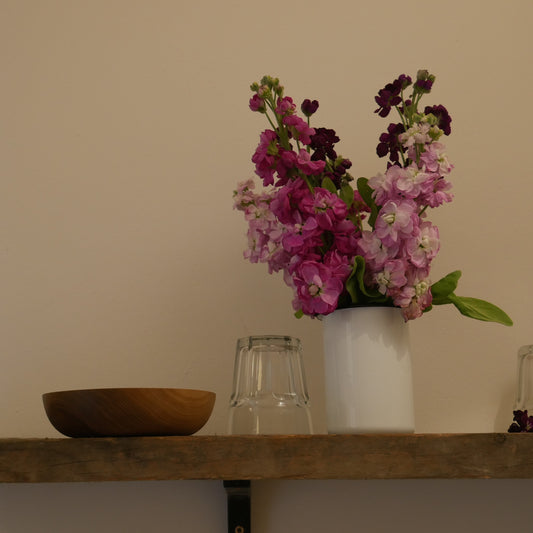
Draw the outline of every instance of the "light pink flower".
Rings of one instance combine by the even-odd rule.
[[[402,143],[405,148],[411,147],[415,144],[423,144],[430,143],[432,140],[430,136],[429,137],[430,125],[427,123],[416,123],[404,133],[400,134],[398,137],[399,142]]]
[[[373,280],[377,285],[378,291],[382,294],[387,294],[394,289],[401,288],[407,281],[405,274],[406,270],[406,263],[400,259],[386,261],[381,271],[374,273]]]
[[[428,172],[436,173],[440,176],[444,176],[449,174],[453,168],[453,166],[449,161],[447,156],[444,151],[445,147],[442,143],[434,142],[428,145],[427,145],[425,150],[420,156],[420,162]]]
[[[453,198],[453,194],[449,192],[452,188],[452,184],[444,178],[440,178],[433,182],[431,190],[425,193],[420,200],[420,204],[428,205],[433,208],[440,206],[444,203],[451,202]]]
[[[416,214],[417,208],[416,204],[411,200],[405,200],[403,201],[388,201],[382,208],[376,221],[375,228],[376,235],[385,243],[392,243],[397,242],[399,238],[407,237],[411,235],[415,226],[415,222],[418,218]]]
[[[387,260],[395,258],[399,248],[399,243],[392,243],[391,246],[385,246],[379,237],[373,232],[366,230],[362,232],[361,238],[358,243],[359,253],[364,257],[367,264],[371,269],[379,270]]]
[[[433,180],[433,176],[421,170],[415,165],[411,165],[401,170],[395,183],[395,187],[403,197],[413,199],[417,198],[428,184],[428,180],[432,184]]]
[[[440,245],[438,228],[427,221],[425,221],[420,224],[418,233],[406,241],[405,247],[411,262],[418,268],[423,268],[427,267],[438,252]]]

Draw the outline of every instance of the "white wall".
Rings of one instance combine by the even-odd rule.
[[[277,75],[297,102],[307,97],[320,99],[318,119],[341,135],[340,151],[354,162],[353,174],[368,176],[384,168],[374,151],[378,135],[388,123],[373,114],[375,92],[398,74],[428,67],[438,78],[428,103],[443,103],[454,117],[447,150],[456,167],[452,175],[456,200],[431,215],[439,227],[443,245],[433,268],[435,278],[462,268],[461,294],[486,298],[502,306],[516,322],[513,328],[472,321],[442,307],[412,324],[417,432],[504,432],[511,421],[516,375],[516,349],[532,341],[530,304],[532,248],[528,217],[533,189],[529,165],[532,112],[529,99],[533,82],[531,22],[533,5],[529,0],[355,2],[351,0],[272,2],[243,1],[5,0],[0,1],[1,98],[0,289],[0,437],[59,437],[44,415],[40,397],[43,392],[72,388],[119,386],[200,387],[218,392],[213,416],[201,433],[224,433],[236,338],[247,334],[282,333],[302,338],[316,429],[324,431],[321,323],[292,317],[289,290],[262,267],[242,260],[245,226],[240,214],[231,210],[234,183],[254,174],[250,158],[265,122],[248,110],[249,84],[265,74]],[[98,507],[98,530],[119,531],[130,511],[157,501],[183,501],[193,489],[178,482],[157,484],[1,486],[0,532],[62,531],[53,515],[54,504],[66,497],[79,500],[58,512],[67,525],[82,513],[83,503],[108,495],[120,508]],[[220,487],[214,482],[193,485],[209,504],[200,512],[189,507],[156,506],[162,522],[204,533],[215,527],[194,522],[195,513],[218,523]],[[258,531],[284,531],[267,505],[286,485],[260,483],[258,501],[266,504],[254,516]],[[323,505],[325,482],[297,485],[310,509]],[[494,483],[502,497],[520,500],[525,485]],[[402,493],[411,494],[415,516],[419,484],[398,481]],[[331,517],[341,530],[350,531],[353,519],[333,511]],[[456,486],[437,481],[440,498],[454,500]],[[317,521],[305,510],[300,528],[312,530]],[[341,488],[358,499],[361,484],[352,481]],[[380,483],[374,501],[364,503],[380,514]],[[128,531],[151,531],[140,522]],[[84,531],[81,523],[64,531]],[[37,507],[50,513],[27,514]],[[498,531],[497,520],[485,530]]]

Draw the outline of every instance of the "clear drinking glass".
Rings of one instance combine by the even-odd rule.
[[[529,416],[533,415],[533,345],[524,345],[518,349],[518,385],[517,396],[515,406],[515,410],[528,410]]]
[[[253,336],[242,338],[237,341],[233,382],[233,390],[230,401],[228,432],[232,434],[312,434],[312,425],[306,381],[302,357],[301,340],[287,336],[273,336]]]

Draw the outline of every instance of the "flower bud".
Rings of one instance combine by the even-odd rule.
[[[306,99],[305,99],[301,105],[301,109],[304,115],[308,117],[312,116],[315,113],[319,106],[319,102],[316,100],[310,101],[312,100]]]

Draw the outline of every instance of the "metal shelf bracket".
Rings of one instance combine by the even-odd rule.
[[[228,533],[251,533],[251,485],[249,480],[224,480],[223,484],[227,494],[227,513]]]

